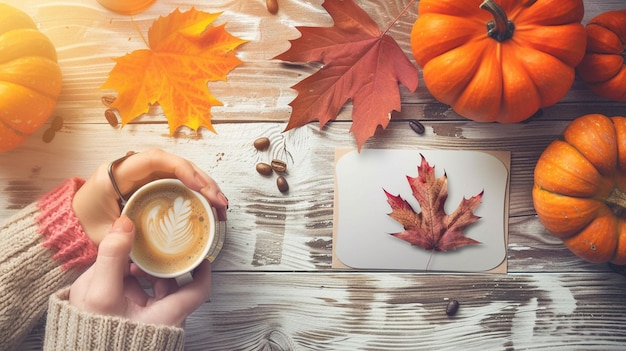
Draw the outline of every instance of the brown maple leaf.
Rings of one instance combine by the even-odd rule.
[[[194,130],[204,127],[215,132],[211,122],[211,107],[222,105],[220,101],[209,93],[207,81],[226,80],[226,75],[234,68],[242,63],[235,55],[234,49],[247,41],[232,36],[225,30],[224,25],[215,27],[210,24],[221,14],[212,14],[192,9],[183,13],[176,9],[166,17],[159,17],[148,31],[148,49],[141,49],[116,59],[116,64],[101,88],[117,90],[118,96],[110,106],[119,110],[123,126],[148,111],[150,105],[159,103],[168,121],[171,136],[180,126],[186,126]]]
[[[335,119],[343,105],[351,98],[353,103],[352,124],[350,131],[354,134],[359,150],[366,140],[373,135],[379,124],[384,128],[389,124],[391,110],[400,110],[401,104],[398,84],[401,83],[413,92],[418,86],[418,71],[392,37],[380,31],[376,23],[357,5],[351,0],[327,0],[322,4],[334,20],[334,27],[297,27],[301,34],[300,38],[291,41],[291,48],[274,58],[279,60],[294,62],[320,62],[324,64],[320,70],[293,86],[298,93],[297,97],[290,103],[292,113],[286,130],[302,126],[314,120],[319,120],[321,129],[328,121]]]
[[[421,213],[416,213],[409,203],[399,196],[392,195],[383,189],[387,197],[388,202],[392,209],[390,216],[404,226],[404,231],[390,234],[426,250],[441,251],[453,250],[466,245],[479,244],[476,240],[464,236],[463,231],[467,226],[477,221],[480,217],[474,215],[473,212],[480,203],[484,192],[468,199],[464,198],[454,212],[449,215],[445,213],[444,206],[448,196],[447,187],[447,178],[445,174],[439,178],[435,178],[434,173],[435,168],[430,166],[422,154],[421,157],[421,164],[418,168],[418,176],[414,178],[407,176],[413,195],[419,203],[421,208]]]

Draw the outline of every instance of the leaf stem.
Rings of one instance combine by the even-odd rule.
[[[404,15],[415,2],[417,0],[411,0],[398,15],[394,19],[384,31],[383,31],[381,36],[383,36],[387,34],[394,24],[398,21],[400,17]]]
[[[140,29],[134,19],[134,16],[129,16],[131,17],[131,21],[135,29],[146,46],[147,47],[149,48],[150,47],[147,41],[141,32]]]
[[[432,258],[435,250],[433,249],[432,249],[429,256],[426,267],[425,266],[425,271],[428,271],[429,269],[429,268],[431,261]]]

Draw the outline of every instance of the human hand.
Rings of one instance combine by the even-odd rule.
[[[178,178],[188,187],[199,192],[206,197],[210,204],[216,209],[218,220],[226,221],[226,209],[228,205],[228,201],[215,181],[190,161],[159,149],[153,149],[137,153],[116,164],[112,169],[115,180],[121,193],[127,198],[129,194],[148,182],[163,178]],[[119,197],[114,188],[108,173],[109,163],[100,165],[94,173],[76,193],[73,200],[73,208],[86,234],[97,246],[114,221],[120,216]]]
[[[163,325],[182,326],[187,316],[210,298],[211,269],[209,260],[205,260],[195,272],[193,281],[181,287],[177,285],[174,279],[161,279],[147,276],[128,260],[135,233],[134,225],[128,217],[122,215],[110,228],[100,244],[95,263],[74,282],[70,289],[69,303],[81,310],[95,314],[119,316],[138,322]],[[152,284],[153,296],[149,295],[137,280],[137,276],[143,276]]]

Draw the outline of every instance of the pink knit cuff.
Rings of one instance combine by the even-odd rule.
[[[73,210],[72,203],[75,193],[86,181],[80,178],[72,178],[67,180],[58,187],[42,197],[37,204],[40,212],[37,218],[40,234],[46,239],[42,245],[53,252],[53,258],[62,264],[62,268],[66,270],[73,269],[83,270],[94,262],[97,254],[97,247],[86,235]]]

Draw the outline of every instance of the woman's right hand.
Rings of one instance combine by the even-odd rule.
[[[70,289],[69,303],[83,311],[100,315],[118,316],[143,323],[183,327],[185,318],[210,298],[211,272],[210,262],[206,259],[195,271],[193,281],[179,288],[174,279],[165,279],[152,277],[140,271],[128,258],[132,247],[135,230],[133,223],[127,216],[121,216],[109,229],[100,245],[95,263],[74,282]],[[141,276],[151,283],[153,294],[148,294],[139,282],[136,276]]]

